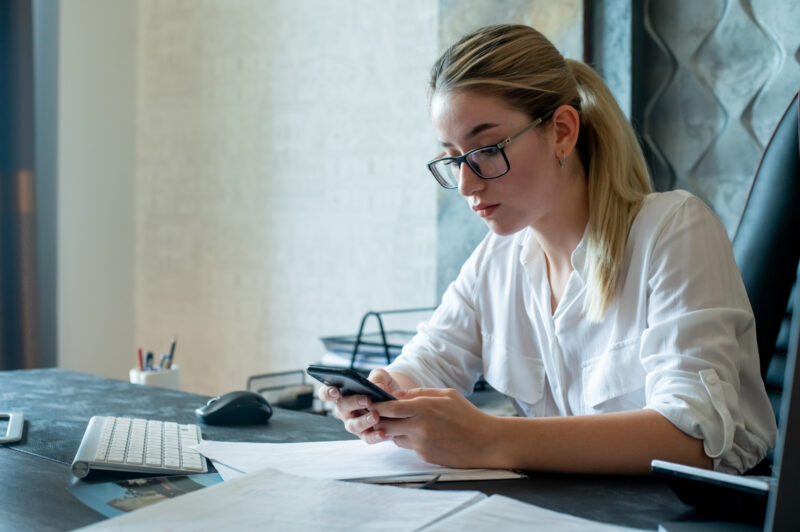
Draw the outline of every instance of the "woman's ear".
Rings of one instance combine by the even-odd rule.
[[[569,105],[561,105],[555,110],[551,119],[552,123],[553,138],[555,143],[555,153],[565,156],[571,155],[577,143],[580,126],[580,118],[576,109]]]

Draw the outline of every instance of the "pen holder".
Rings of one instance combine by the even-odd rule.
[[[178,366],[174,364],[168,369],[164,369],[156,371],[143,371],[138,368],[132,368],[129,373],[129,378],[131,383],[165,388],[177,390],[180,390],[180,371]]]

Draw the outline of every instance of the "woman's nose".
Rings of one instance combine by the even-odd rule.
[[[468,164],[462,163],[460,167],[460,172],[458,189],[460,194],[466,197],[469,197],[485,186],[484,180],[477,175]]]

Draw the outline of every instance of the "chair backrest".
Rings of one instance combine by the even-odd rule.
[[[797,275],[798,261],[800,254],[800,151],[798,95],[796,94],[773,134],[763,155],[754,179],[733,240],[733,249],[755,316],[758,347],[761,359],[761,374],[765,377],[785,313],[792,287]]]

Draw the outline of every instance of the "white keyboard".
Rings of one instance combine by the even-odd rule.
[[[94,416],[90,420],[78,451],[72,464],[72,473],[82,479],[93,469],[173,475],[203,473],[208,471],[205,458],[190,447],[199,443],[201,434],[198,425],[121,417]]]

